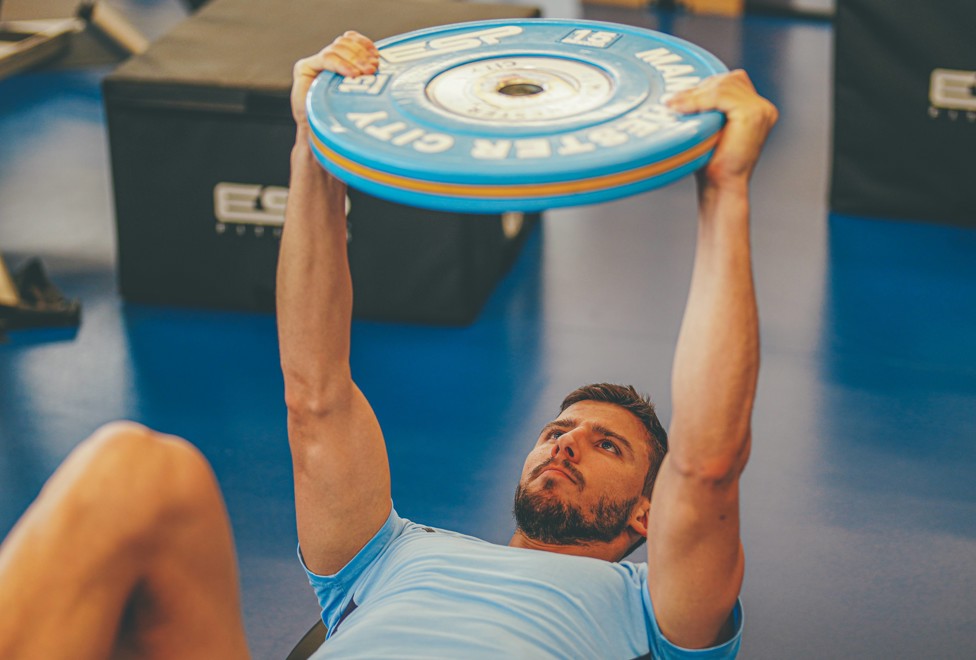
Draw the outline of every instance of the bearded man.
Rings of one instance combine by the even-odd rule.
[[[723,111],[728,121],[711,160],[699,173],[699,233],[690,292],[675,355],[670,443],[650,404],[631,387],[602,384],[583,387],[567,396],[557,417],[543,428],[525,462],[515,499],[516,531],[507,547],[401,519],[391,503],[390,475],[382,432],[367,400],[353,382],[348,362],[352,291],[346,257],[345,186],[325,172],[313,157],[304,100],[312,80],[324,69],[350,77],[375,74],[380,55],[371,40],[351,31],[295,67],[292,101],[298,132],[292,155],[291,191],[278,272],[278,317],[290,439],[294,464],[300,556],[322,607],[328,638],[322,648],[327,657],[415,658],[572,658],[686,657],[687,651],[709,649],[705,657],[729,657],[736,654],[742,629],[738,598],[745,563],[739,533],[739,480],[750,450],[750,422],[758,370],[758,325],[749,246],[749,180],[767,135],[778,115],[774,106],[758,95],[743,71],[717,76],[667,101],[675,112]],[[647,540],[647,563],[619,561]]]

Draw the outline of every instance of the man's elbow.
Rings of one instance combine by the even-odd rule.
[[[290,421],[302,422],[308,420],[322,419],[336,411],[348,408],[353,395],[353,383],[349,377],[308,380],[303,378],[290,378],[286,376],[284,398]]]
[[[751,437],[747,434],[740,443],[735,443],[726,447],[722,450],[707,454],[690,454],[679,450],[669,452],[669,458],[673,469],[685,479],[690,479],[707,486],[722,487],[737,483],[744,470],[748,460],[751,449]]]

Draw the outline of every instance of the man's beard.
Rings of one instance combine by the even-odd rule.
[[[544,492],[552,488],[547,483],[540,492],[529,493],[519,484],[516,489],[513,511],[517,526],[526,536],[544,543],[558,545],[570,545],[613,541],[627,528],[631,511],[638,501],[637,497],[622,501],[612,501],[606,497],[601,498],[590,510],[591,520],[586,520],[581,507],[560,501]]]

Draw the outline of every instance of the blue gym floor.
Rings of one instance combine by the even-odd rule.
[[[976,651],[976,264],[976,231],[932,224],[832,216],[826,204],[830,149],[832,27],[827,23],[750,15],[742,21],[646,11],[581,7],[574,1],[549,0],[546,15],[598,18],[662,29],[699,43],[733,66],[743,66],[783,113],[755,178],[753,237],[763,345],[752,459],[743,484],[743,532],[747,558],[744,658],[971,658]],[[105,123],[99,84],[109,67],[79,71],[24,73],[0,82],[0,248],[11,268],[29,256],[41,256],[56,284],[85,305],[81,330],[14,333],[0,349],[0,535],[6,533],[71,447],[102,423],[124,417],[192,439],[212,461],[227,499],[237,540],[247,628],[255,658],[282,658],[317,617],[316,604],[296,559],[291,480],[274,319],[267,315],[124,304],[116,291],[114,222]],[[590,380],[629,381],[652,393],[667,424],[672,353],[690,274],[695,222],[694,185],[688,179],[662,190],[606,205],[550,212],[473,325],[461,329],[355,322],[352,362],[356,379],[374,405],[388,439],[397,509],[409,518],[506,543],[511,533],[510,501],[525,451],[566,392]],[[156,36],[186,16],[178,0],[122,0],[113,3],[149,35]]]

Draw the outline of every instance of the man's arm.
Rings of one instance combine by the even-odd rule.
[[[649,590],[661,630],[672,643],[698,649],[718,642],[741,588],[744,562],[739,532],[739,479],[750,450],[750,421],[758,374],[759,352],[758,319],[752,276],[749,237],[749,179],[767,135],[778,115],[772,104],[758,96],[744,71],[711,78],[698,87],[676,96],[669,103],[674,110],[687,113],[716,109],[725,113],[728,122],[710,163],[699,174],[699,227],[691,287],[673,364],[670,447],[656,482],[649,521],[648,548]]]
[[[277,312],[280,350],[288,415],[288,432],[293,460],[298,537],[306,564],[314,573],[333,574],[348,562],[385,522],[391,507],[389,466],[381,430],[371,407],[352,380],[349,363],[352,287],[347,258],[346,187],[317,164],[308,142],[310,131],[305,113],[305,96],[317,73],[327,69],[348,76],[373,73],[377,62],[374,44],[358,34],[348,32],[324,50],[295,64],[291,103],[298,129],[292,154],[290,190],[277,274]]]

